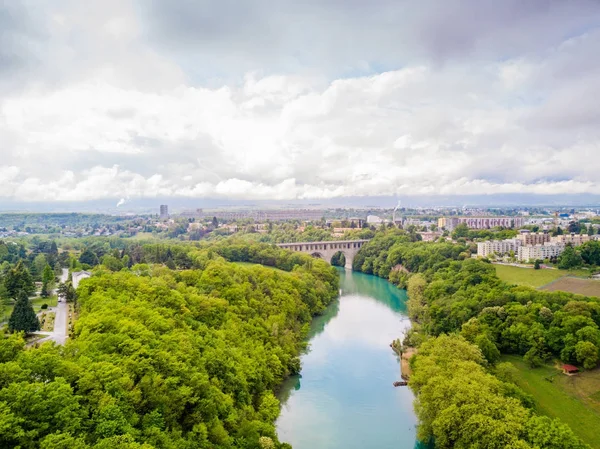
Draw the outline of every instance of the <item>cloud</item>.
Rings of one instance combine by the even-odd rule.
[[[595,56],[600,48],[600,6],[594,2],[516,2],[463,1],[406,3],[383,0],[372,2],[279,2],[210,2],[143,3],[109,0],[103,3],[62,0],[52,4],[33,2],[0,10],[0,25],[4,24],[0,59],[0,198],[22,201],[68,201],[166,197],[260,199],[304,199],[348,196],[525,193],[598,193],[600,161],[600,111],[593,95],[600,92],[600,61]],[[13,58],[5,49],[21,49]]]

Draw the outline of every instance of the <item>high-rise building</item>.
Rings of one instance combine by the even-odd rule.
[[[166,218],[169,216],[168,209],[168,205],[160,205],[160,217],[162,218]]]

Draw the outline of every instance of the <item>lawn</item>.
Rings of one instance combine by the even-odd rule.
[[[574,376],[567,376],[562,374],[553,366],[548,365],[538,368],[532,369],[518,356],[503,356],[502,360],[511,362],[517,369],[518,374],[516,381],[521,388],[534,397],[537,412],[552,418],[558,418],[565,423],[584,441],[594,448],[600,449],[600,369],[584,372]],[[552,382],[545,379],[552,376]]]
[[[529,286],[535,288],[541,287],[567,275],[578,276],[588,276],[589,272],[585,270],[575,270],[571,271],[555,269],[542,269],[536,270],[532,268],[523,268],[515,266],[495,264],[497,276],[502,280],[510,284],[523,285]]]
[[[548,291],[564,291],[589,296],[600,297],[600,280],[586,279],[582,279],[571,277],[565,277],[555,281],[550,284],[543,287],[542,289]]]
[[[40,297],[30,298],[30,302],[35,312],[38,313],[41,309],[42,304],[48,304],[48,306],[53,307],[57,306],[57,296],[50,296],[52,297],[44,298]],[[3,306],[5,307],[0,306],[0,322],[7,321],[11,314],[14,307],[14,302],[10,302],[7,304]]]

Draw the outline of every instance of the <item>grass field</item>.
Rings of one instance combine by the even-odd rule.
[[[536,412],[554,418],[558,418],[565,423],[584,441],[594,448],[600,449],[600,369],[584,372],[574,376],[565,376],[552,366],[548,366],[532,369],[518,356],[503,356],[502,360],[511,362],[518,370],[516,382],[524,391],[532,395],[536,403]],[[552,382],[545,379],[553,375]]]
[[[51,307],[57,306],[57,296],[52,296],[47,298],[36,297],[34,298],[30,298],[30,303],[32,304],[33,308],[36,313],[40,311],[43,303],[47,304]],[[0,322],[6,321],[10,316],[14,307],[14,303],[11,303],[3,307],[3,310],[0,305]]]
[[[554,281],[567,275],[578,276],[588,276],[589,272],[585,270],[575,270],[571,271],[554,269],[543,269],[535,270],[532,268],[523,268],[515,266],[495,264],[496,272],[499,278],[504,281],[511,284],[522,285],[538,288]]]
[[[563,291],[570,292],[587,296],[591,296],[600,297],[600,280],[586,279],[582,279],[570,277],[565,277],[560,279],[559,279],[552,283],[543,287],[542,290],[551,291]]]

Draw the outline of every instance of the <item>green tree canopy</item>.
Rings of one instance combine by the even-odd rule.
[[[11,298],[16,298],[18,294],[22,291],[29,295],[33,294],[35,290],[33,279],[28,269],[27,269],[22,260],[16,264],[16,266],[8,271],[4,279],[4,284],[8,293]]]
[[[37,331],[40,329],[40,323],[30,303],[26,291],[21,291],[18,295],[13,311],[9,319],[8,327],[10,332],[17,332],[22,331],[26,333]]]

